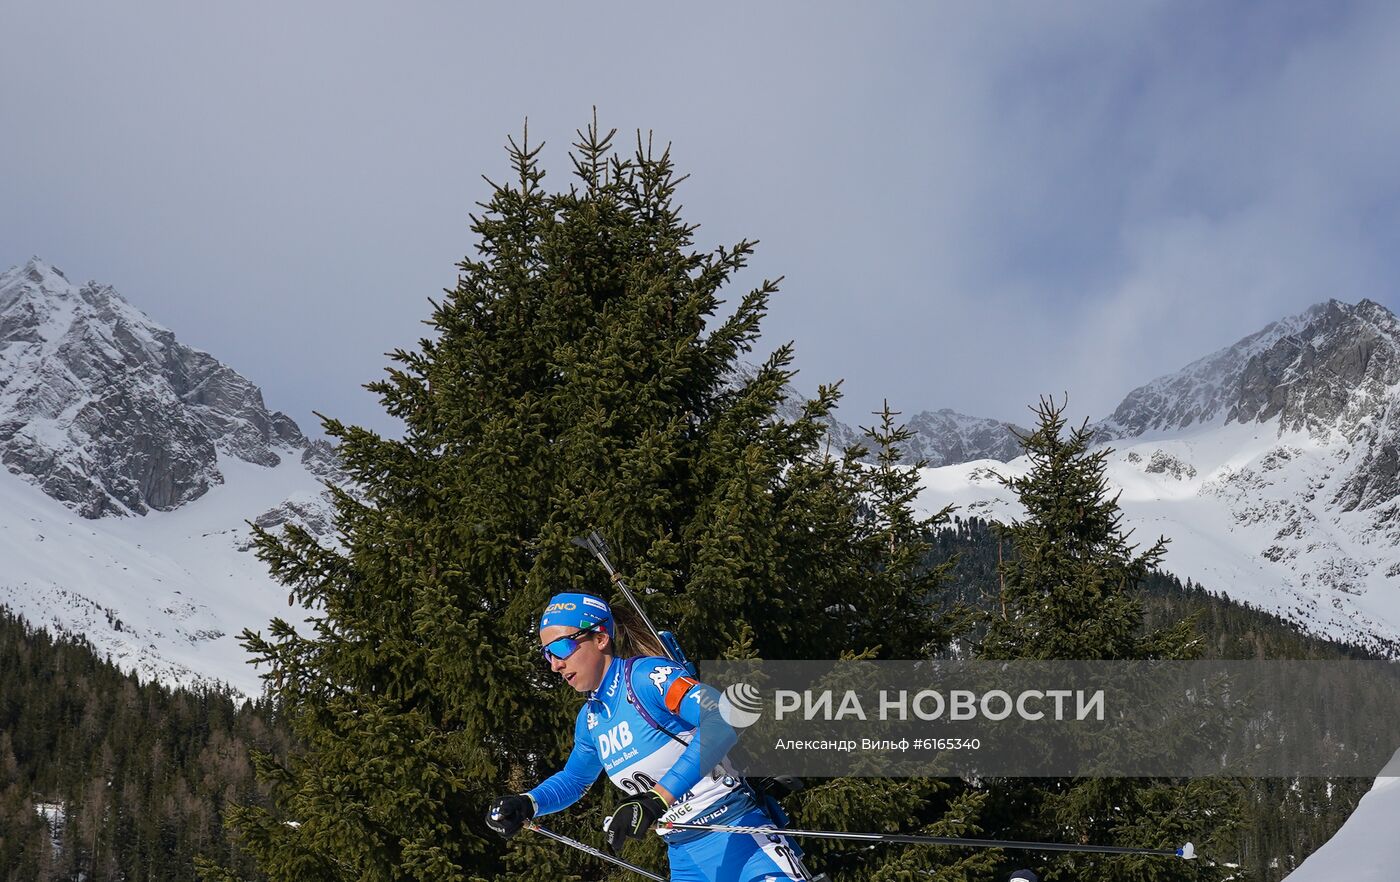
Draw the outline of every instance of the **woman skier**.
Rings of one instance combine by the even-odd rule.
[[[575,722],[574,745],[563,769],[527,792],[499,797],[487,812],[488,827],[509,838],[534,817],[559,811],[575,803],[602,771],[630,796],[604,823],[606,848],[616,855],[628,839],[641,839],[651,830],[672,821],[699,825],[772,826],[769,818],[725,759],[738,736],[719,714],[719,692],[690,676],[628,612],[618,616],[606,601],[590,594],[562,593],[551,598],[537,628],[545,661],[575,690],[587,695]],[[671,882],[800,882],[803,878],[798,849],[781,836],[666,829],[656,831],[667,841]]]

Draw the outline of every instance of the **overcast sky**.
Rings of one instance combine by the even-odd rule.
[[[467,215],[509,169],[502,145],[529,117],[532,140],[545,139],[546,185],[568,186],[567,144],[595,106],[605,127],[652,129],[691,177],[680,195],[704,247],[756,237],[760,252],[732,300],[766,276],[787,276],[764,327],[767,347],[796,340],[800,388],[845,378],[844,419],[864,424],[884,396],[905,413],[942,408],[1024,422],[1037,395],[1069,391],[1075,413],[1105,416],[1130,389],[1328,297],[1400,307],[1400,5],[1392,2],[776,3],[65,3],[8,0],[0,15],[0,269],[39,254],[77,280],[105,281],[188,344],[209,351],[263,387],[267,402],[315,432],[312,409],[391,433],[394,426],[360,385],[381,376],[387,349],[416,345],[432,298],[456,282],[456,262],[473,248]]]

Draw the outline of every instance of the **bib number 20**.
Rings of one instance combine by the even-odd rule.
[[[633,796],[642,794],[656,786],[657,781],[644,773],[639,772],[620,779],[619,784],[628,794]]]

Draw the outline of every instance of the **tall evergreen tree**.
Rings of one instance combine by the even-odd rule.
[[[979,649],[981,658],[1003,660],[1181,660],[1199,658],[1205,646],[1192,620],[1181,620],[1152,631],[1145,628],[1140,586],[1161,561],[1168,541],[1162,538],[1140,552],[1121,525],[1122,514],[1105,478],[1108,449],[1091,450],[1092,432],[1085,423],[1066,432],[1065,404],[1043,398],[1036,409],[1037,428],[1021,440],[1031,468],[1023,477],[1003,477],[1002,484],[1016,493],[1026,517],[998,530],[1013,551],[998,567],[1002,588]],[[1180,781],[1160,779],[1084,778],[1004,780],[991,785],[992,822],[1016,838],[1047,841],[1073,841],[1161,848],[1192,840],[1208,854],[1213,844],[1227,849],[1240,814],[1235,783],[1211,779]],[[1134,882],[1228,878],[1227,869],[1208,861],[1188,862],[1139,857],[1110,857],[1063,854],[1043,856],[1046,882],[1101,877]]]
[[[947,522],[951,506],[929,517],[918,517],[914,505],[920,491],[919,470],[927,461],[903,462],[903,449],[914,433],[899,424],[886,402],[877,424],[863,430],[874,451],[862,446],[846,452],[849,457],[875,460],[858,472],[860,506],[854,530],[835,543],[848,557],[835,577],[858,591],[861,585],[879,586],[867,601],[854,594],[855,603],[840,608],[842,616],[871,616],[892,626],[880,644],[849,643],[839,658],[919,658],[945,647],[950,636],[933,628],[934,612],[952,563],[930,560],[929,537]],[[803,825],[823,829],[914,833],[932,836],[977,836],[983,832],[980,822],[986,794],[955,779],[925,778],[845,778],[821,783],[803,796],[800,808]],[[925,882],[970,882],[994,878],[999,852],[910,845],[879,850],[817,840],[802,843],[835,878],[855,882],[916,879]],[[878,606],[881,601],[908,605],[906,610]],[[915,617],[900,614],[915,609]]]
[[[1015,493],[1026,513],[1025,519],[1000,527],[998,534],[1011,542],[1015,555],[998,568],[1002,578],[1001,615],[994,615],[980,651],[988,659],[1065,659],[1088,660],[1179,659],[1199,657],[1202,645],[1191,621],[1148,633],[1143,631],[1140,586],[1163,558],[1168,541],[1163,537],[1139,553],[1121,526],[1122,514],[1105,476],[1109,448],[1090,451],[1093,433],[1085,423],[1066,434],[1065,405],[1043,398],[1036,410],[1038,427],[1021,441],[1031,469],[1022,477],[1002,477],[1002,484]]]
[[[716,319],[721,295],[752,254],[751,241],[700,253],[674,202],[678,182],[669,154],[639,140],[631,157],[620,157],[594,123],[574,146],[572,187],[546,193],[536,145],[510,142],[513,181],[495,187],[473,223],[477,253],[460,263],[459,283],[431,313],[432,336],[396,354],[387,378],[370,386],[405,430],[398,440],[326,419],[355,490],[335,490],[339,548],[324,547],[302,530],[256,534],[258,554],[316,617],[299,628],[280,620],[244,641],[267,669],[268,686],[302,747],[288,763],[257,758],[276,807],[246,807],[234,820],[244,846],[274,880],[455,880],[474,878],[604,877],[607,867],[526,833],[503,845],[480,821],[491,796],[524,788],[557,768],[566,752],[579,699],[542,666],[535,635],[536,616],[554,590],[611,590],[571,537],[597,527],[653,618],[676,627],[692,656],[836,657],[842,652],[910,658],[938,641],[920,555],[907,545],[909,495],[892,463],[881,469],[825,454],[823,424],[838,395],[825,386],[795,420],[777,418],[792,355],[784,345],[752,372],[741,369],[777,283],[767,280],[740,298],[729,318]],[[934,784],[836,781],[812,789],[804,805],[889,829],[911,824],[975,831],[977,797]],[[550,823],[591,842],[615,796],[596,785],[575,808]],[[851,879],[906,878],[918,855],[862,852],[847,857]],[[980,857],[949,856],[941,879],[977,878]],[[654,841],[630,854],[657,866],[662,848]]]

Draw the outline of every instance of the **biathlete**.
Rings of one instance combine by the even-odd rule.
[[[719,714],[719,692],[691,677],[685,668],[666,657],[665,649],[628,612],[619,618],[605,600],[585,593],[563,593],[552,597],[539,622],[539,638],[546,661],[573,689],[587,695],[575,722],[574,745],[563,769],[527,792],[499,797],[488,811],[487,826],[507,838],[534,817],[559,811],[577,802],[602,771],[630,796],[605,822],[605,847],[616,855],[628,839],[641,839],[653,828],[667,841],[671,882],[801,882],[797,848],[779,834],[746,834],[664,829],[666,822],[771,827],[771,821],[725,758],[738,736]]]

